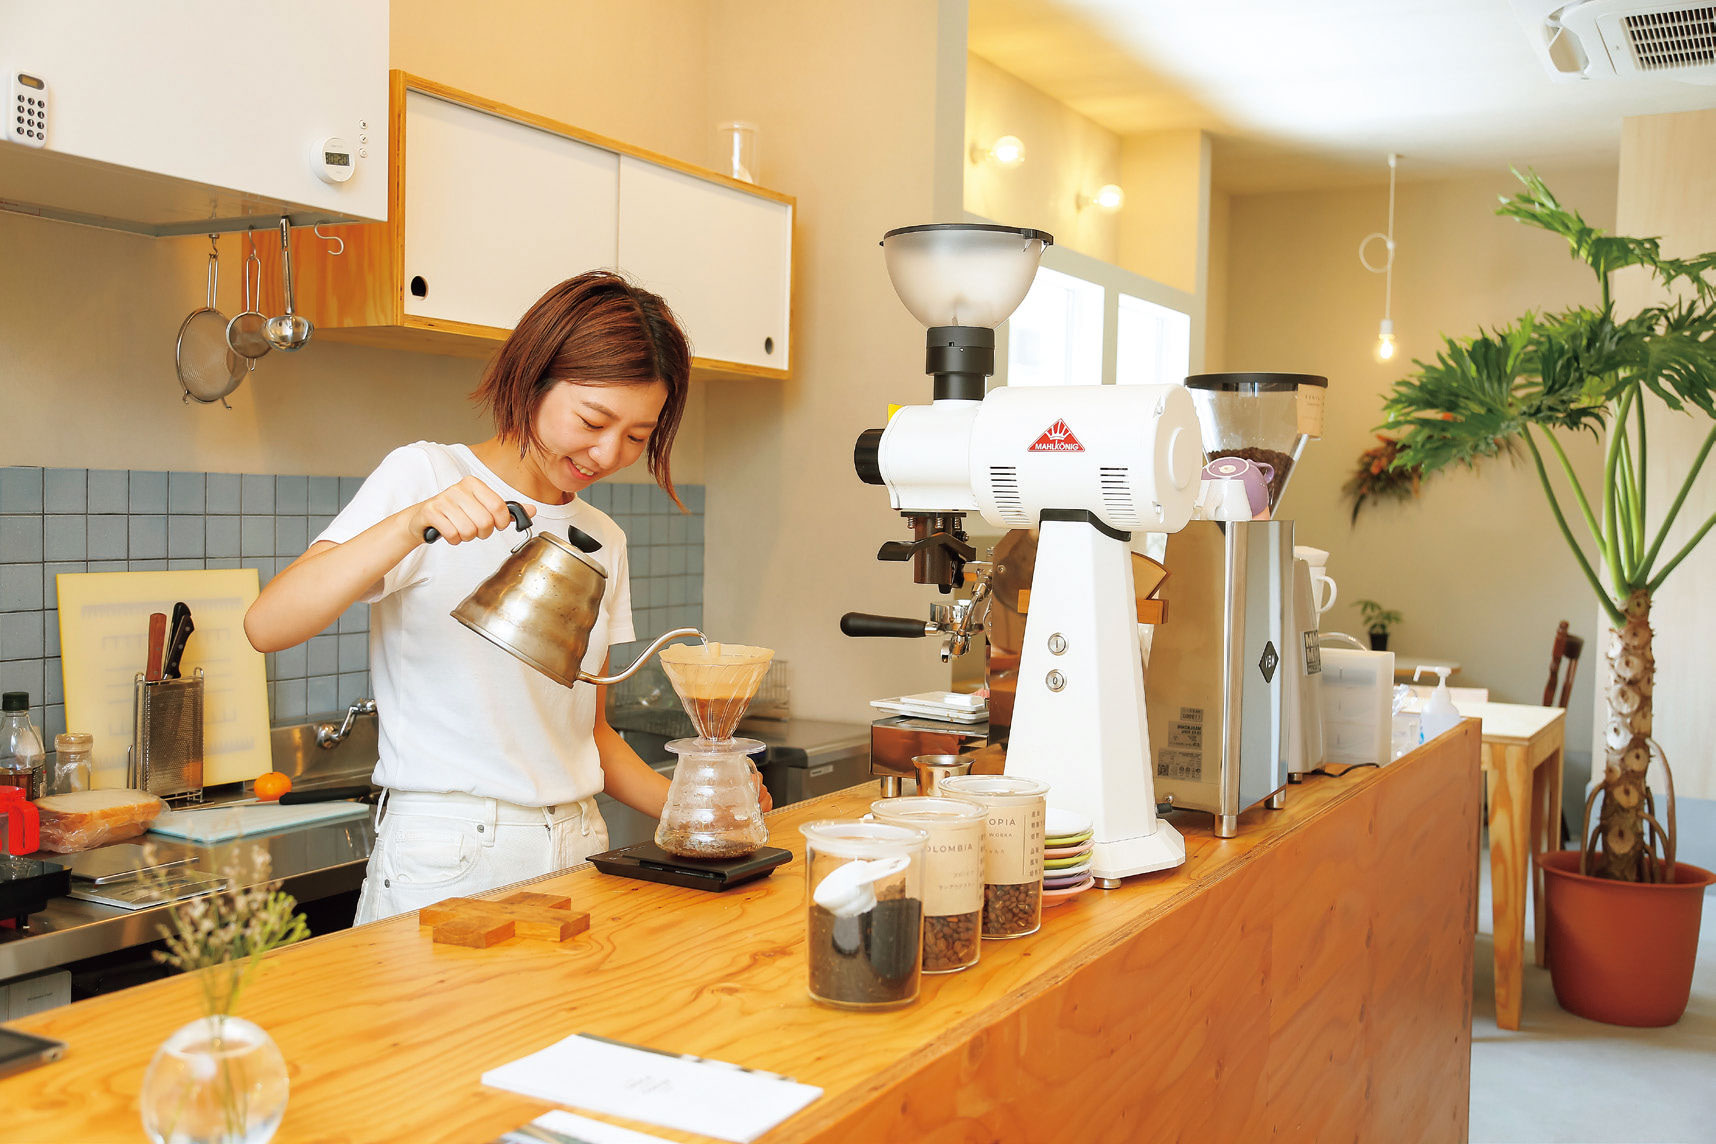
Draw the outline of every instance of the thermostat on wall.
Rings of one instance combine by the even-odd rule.
[[[316,177],[332,186],[348,182],[352,177],[358,156],[356,151],[345,139],[337,137],[327,137],[312,145],[310,157],[311,168]]]

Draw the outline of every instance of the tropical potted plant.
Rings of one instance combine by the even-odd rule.
[[[1401,612],[1388,610],[1374,600],[1363,599],[1356,602],[1361,612],[1361,620],[1367,631],[1372,650],[1379,651],[1387,651],[1390,629],[1402,621]]]
[[[1647,524],[1647,493],[1660,496],[1664,489],[1646,487],[1647,403],[1691,416],[1716,419],[1716,252],[1680,260],[1663,256],[1658,239],[1607,235],[1558,202],[1538,176],[1522,174],[1523,191],[1503,200],[1497,213],[1563,237],[1596,278],[1598,302],[1551,313],[1528,313],[1511,323],[1467,338],[1446,338],[1434,361],[1414,361],[1415,373],[1395,385],[1383,408],[1401,444],[1395,466],[1417,466],[1424,474],[1508,453],[1529,458],[1576,565],[1612,624],[1607,644],[1605,777],[1585,804],[1579,850],[1541,857],[1548,884],[1547,951],[1558,1000],[1570,1011],[1610,1023],[1657,1026],[1678,1020],[1688,1001],[1704,887],[1716,877],[1677,861],[1671,777],[1665,813],[1645,781],[1653,759],[1668,765],[1652,735],[1654,663],[1650,622],[1653,595],[1716,523],[1706,519],[1675,552],[1664,544],[1716,441],[1715,424],[1652,531]],[[1642,267],[1673,299],[1626,316],[1616,312],[1611,277],[1623,267]],[[1560,438],[1587,432],[1601,439],[1607,433],[1601,488],[1586,490]],[[1582,524],[1600,558],[1593,564],[1574,532]],[[1560,490],[1551,476],[1551,464],[1561,472]]]

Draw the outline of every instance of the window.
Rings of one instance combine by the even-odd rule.
[[[1116,352],[1116,381],[1120,384],[1182,383],[1190,371],[1190,315],[1128,294],[1121,293],[1118,300],[1118,322]]]
[[[1099,284],[1055,270],[1040,268],[1027,296],[1009,320],[1007,383],[1014,386],[1094,385],[1102,383],[1104,289]]]

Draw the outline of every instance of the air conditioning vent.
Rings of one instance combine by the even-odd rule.
[[[1656,71],[1716,64],[1716,8],[1707,6],[1669,11],[1650,12],[1626,16],[1623,21],[1629,46],[1641,71]]]
[[[990,466],[990,482],[997,513],[1010,525],[1023,528],[1030,528],[1033,522],[1025,512],[1018,486],[1016,466]]]

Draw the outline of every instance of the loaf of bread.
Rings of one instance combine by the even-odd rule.
[[[58,853],[72,853],[141,835],[152,821],[167,808],[159,797],[137,790],[109,789],[77,792],[46,797],[36,801],[40,822],[40,846],[42,850]]]

